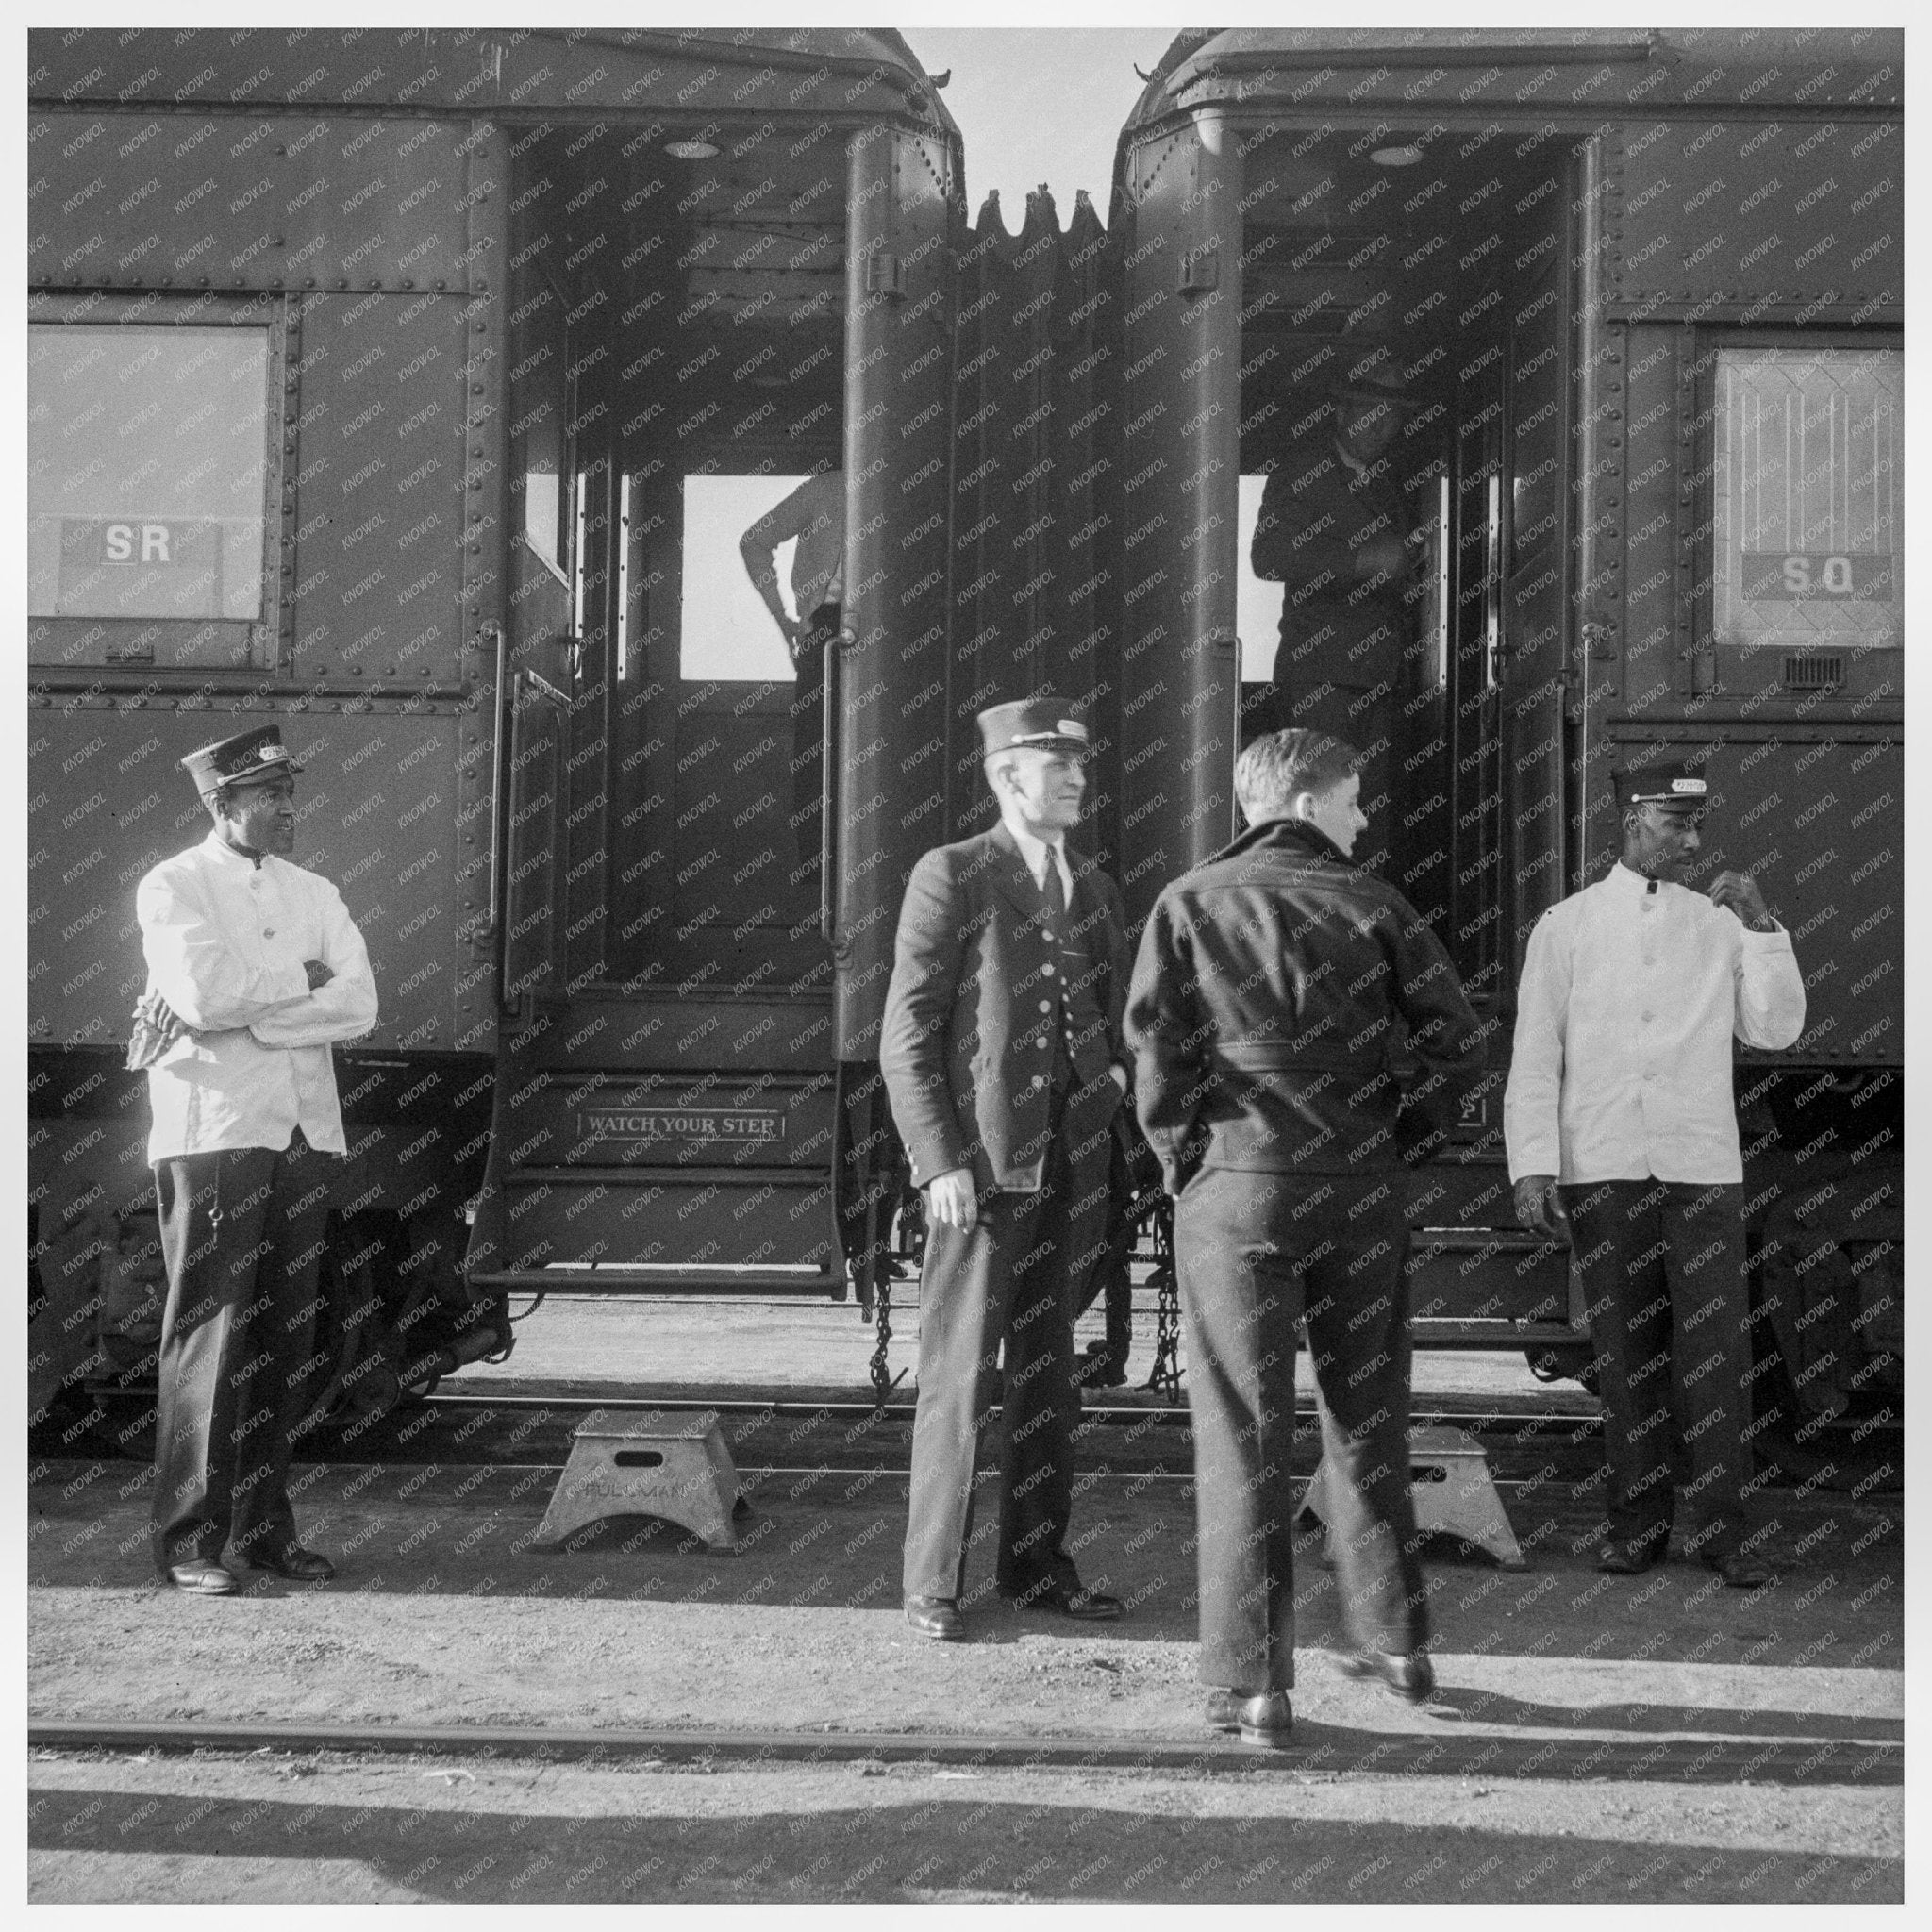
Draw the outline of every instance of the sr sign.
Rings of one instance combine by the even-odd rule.
[[[102,526],[104,561],[109,564],[171,564],[174,533],[169,525],[158,523],[129,524],[110,523]]]
[[[222,525],[214,520],[104,519],[62,519],[58,608],[64,615],[206,618],[222,616]]]

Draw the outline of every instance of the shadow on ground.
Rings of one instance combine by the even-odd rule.
[[[729,1816],[598,1815],[559,1817],[508,1811],[364,1807],[120,1791],[104,1767],[97,1789],[36,1793],[28,1819],[35,1898],[120,1898],[117,1865],[169,1860],[168,1897],[212,1900],[417,1898],[471,1903],[804,1900],[1107,1899],[1160,1902],[1660,1901],[1817,1903],[1902,1899],[1902,1863],[1890,1858],[1636,1841],[1588,1832],[1563,1835],[1291,1816],[1179,1817],[1074,1803],[935,1802],[927,1786],[914,1786],[895,1803]]]

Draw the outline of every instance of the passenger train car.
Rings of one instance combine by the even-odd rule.
[[[1492,1031],[1491,1092],[1415,1190],[1415,1307],[1422,1328],[1476,1343],[1521,1338],[1547,1370],[1583,1369],[1582,1317],[1560,1257],[1511,1230],[1498,1129],[1516,971],[1540,913],[1601,873],[1622,846],[1610,776],[1629,762],[1699,761],[1714,796],[1698,871],[1753,870],[1792,938],[1809,991],[1806,1032],[1787,1054],[1737,1056],[1764,1364],[1784,1363],[1800,1421],[1896,1394],[1903,1325],[1902,893],[1903,714],[1901,37],[1877,31],[1240,32],[1183,35],[1151,81],[1121,141],[1114,223],[1125,264],[1124,654],[1166,681],[1168,700],[1124,726],[1123,823],[1162,824],[1178,800],[1220,831],[1238,672],[1260,639],[1238,629],[1243,482],[1267,469],[1329,370],[1377,344],[1409,384],[1398,465],[1426,542],[1397,691],[1385,866],[1445,941]],[[1201,841],[1186,841],[1129,888],[1135,908]]]
[[[1386,862],[1445,940],[1492,1026],[1490,1093],[1412,1181],[1419,1340],[1527,1350],[1548,1373],[1579,1373],[1587,1349],[1562,1258],[1513,1230],[1497,1132],[1514,974],[1535,916],[1597,873],[1616,841],[1607,774],[1634,750],[1700,755],[1721,798],[1706,862],[1752,864],[1797,942],[1812,1007],[1798,1048],[1739,1072],[1767,1349],[1807,1415],[1895,1388],[1901,1311],[1901,37],[1885,33],[1214,32],[1178,38],[1123,131],[1108,218],[1033,196],[1015,237],[992,202],[969,222],[960,135],[906,42],[891,32],[72,31],[30,37],[29,832],[33,1393],[140,1363],[156,1332],[155,1261],[142,1083],[120,1064],[141,965],[132,887],[203,823],[175,759],[205,740],[273,720],[305,767],[298,858],[339,881],[376,960],[382,1023],[338,1061],[354,1152],[340,1180],[317,1415],[364,1416],[510,1341],[509,1297],[532,1291],[878,1294],[914,1224],[874,1057],[900,891],[920,851],[988,823],[973,716],[997,698],[1046,686],[1086,705],[1097,740],[1091,831],[1141,917],[1161,883],[1230,835],[1232,761],[1268,671],[1274,619],[1243,563],[1260,478],[1346,350],[1386,349],[1410,386],[1403,463],[1419,526]],[[746,581],[740,537],[806,476],[844,478],[841,627],[804,676]],[[819,674],[827,694],[819,754],[795,725]]]

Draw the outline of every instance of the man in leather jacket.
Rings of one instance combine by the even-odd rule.
[[[1241,839],[1164,889],[1142,937],[1125,1011],[1140,1119],[1176,1201],[1175,1238],[1196,1455],[1203,1680],[1212,1687],[1208,1722],[1263,1745],[1287,1737],[1293,1670],[1291,1451],[1297,1320],[1305,1320],[1320,1392],[1324,1446],[1337,1499],[1329,1524],[1356,1674],[1378,1674],[1395,1694],[1421,1703],[1431,1691],[1425,1605],[1408,1484],[1409,1338],[1404,1160],[1423,1119],[1440,1141],[1482,1074],[1481,1030],[1442,945],[1397,891],[1347,858],[1360,830],[1358,754],[1342,740],[1290,729],[1254,741],[1237,763],[1236,793],[1251,824]]]

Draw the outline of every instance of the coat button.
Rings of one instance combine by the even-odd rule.
[[[1041,1037],[1035,1041],[1037,1048],[1045,1049],[1049,1046],[1050,1042],[1049,1039],[1045,1037]]]
[[[1042,974],[1049,978],[1055,975],[1055,969],[1051,962],[1042,966]]]
[[[1041,1089],[1046,1085],[1045,1075],[1036,1074],[1032,1078],[1030,1084],[1033,1089]]]
[[[1053,1008],[1053,1002],[1042,998],[1039,1003],[1039,1010],[1043,1013],[1050,1013]]]

